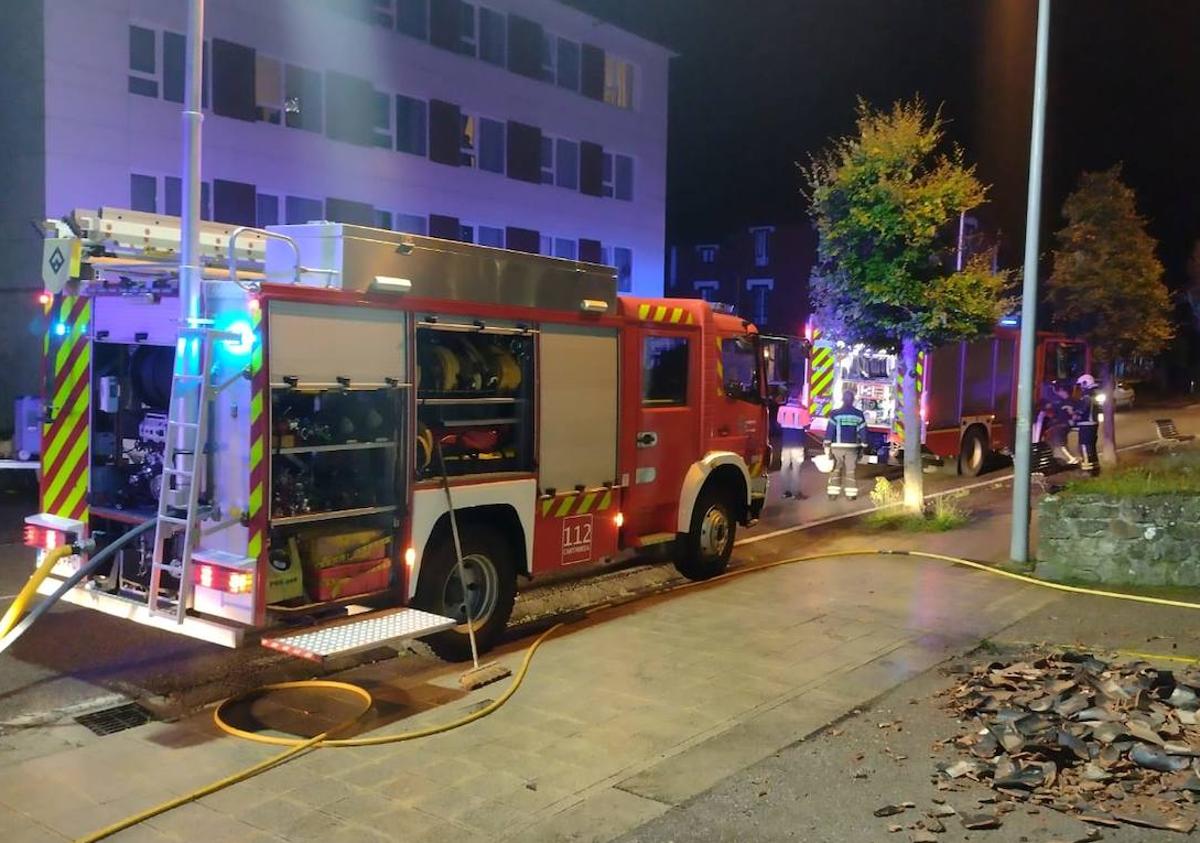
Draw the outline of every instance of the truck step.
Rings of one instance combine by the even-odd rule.
[[[401,608],[373,612],[290,633],[262,638],[262,646],[315,662],[368,649],[386,642],[399,641],[421,637],[451,628],[458,623],[454,619],[411,608]]]

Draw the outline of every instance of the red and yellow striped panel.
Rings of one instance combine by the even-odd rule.
[[[661,305],[654,305],[642,303],[638,308],[638,319],[648,321],[671,324],[683,324],[690,325],[695,324],[694,316],[684,308]]]
[[[903,438],[905,428],[904,419],[904,402],[903,377],[898,367],[895,384],[896,394],[896,408],[893,429],[898,439]],[[924,387],[926,355],[924,351],[919,351],[916,364],[916,394],[919,407]]]
[[[262,570],[261,557],[265,549],[264,535],[266,524],[264,509],[264,500],[267,466],[264,448],[267,431],[267,421],[264,404],[267,389],[266,374],[263,365],[263,346],[260,333],[262,314],[259,308],[252,311],[252,324],[256,339],[250,361],[251,377],[250,426],[251,444],[249,456],[249,494],[246,514],[249,526],[249,535],[246,555],[259,561],[258,570]]]
[[[58,296],[46,306],[47,330],[44,347],[45,392],[49,421],[42,426],[42,450],[41,511],[82,521],[87,521],[88,507],[91,380],[90,376],[91,344],[88,334],[92,303],[89,298],[78,296]]]
[[[545,498],[540,501],[540,513],[542,517],[548,517],[559,518],[576,515],[582,515],[607,511],[613,505],[613,489],[598,489],[579,493],[573,492]]]
[[[810,368],[809,409],[810,417],[815,418],[827,415],[832,407],[835,372],[835,361],[832,347],[825,345],[814,345],[811,355]],[[820,338],[821,332],[814,329],[813,336],[814,343]]]

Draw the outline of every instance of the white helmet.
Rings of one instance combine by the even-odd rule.
[[[1093,376],[1085,373],[1077,379],[1076,383],[1081,389],[1088,390],[1096,388],[1097,382]]]

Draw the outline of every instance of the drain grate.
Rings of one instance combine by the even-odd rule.
[[[105,736],[143,725],[153,719],[152,714],[147,710],[136,703],[128,703],[75,717],[75,721],[91,730],[96,735]]]

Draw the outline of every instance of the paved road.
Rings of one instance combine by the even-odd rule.
[[[310,667],[256,647],[236,652],[66,605],[50,613],[34,630],[0,658],[0,724],[46,718],[59,711],[91,707],[120,696],[166,695],[177,706],[188,707],[218,698],[238,688],[310,672]],[[613,572],[594,579],[529,592],[518,605],[518,618],[531,618],[560,611],[565,607],[603,602],[626,593],[639,593],[672,582],[675,576],[671,567],[638,567]],[[823,494],[824,477],[807,464],[800,470],[793,490],[806,497],[783,498],[784,483],[777,481],[760,525],[742,535],[743,540],[763,537],[787,528],[818,523],[872,507],[865,495],[855,504],[828,501]],[[33,554],[18,544],[22,516],[31,510],[33,502],[18,490],[0,495],[0,543],[0,573],[0,610],[6,605],[28,575]],[[1127,445],[1151,438],[1154,410],[1140,410],[1119,416],[1119,444]],[[941,473],[927,475],[927,491],[934,492],[976,485],[979,481]],[[1183,430],[1200,430],[1199,406],[1171,411]],[[769,542],[740,546],[734,564],[743,563],[770,553]],[[1011,472],[1002,467],[984,480],[1000,480]],[[896,469],[881,469],[878,473],[895,477]]]

